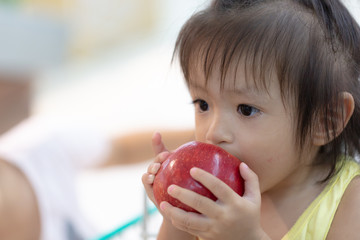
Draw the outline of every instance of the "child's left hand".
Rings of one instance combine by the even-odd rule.
[[[169,187],[168,191],[170,195],[200,212],[201,214],[187,212],[173,206],[166,202],[161,202],[160,207],[164,213],[171,220],[173,225],[182,230],[206,240],[211,240],[220,239],[224,240],[237,239],[262,239],[267,238],[265,233],[261,227],[260,220],[260,212],[261,198],[258,177],[245,163],[240,163],[240,173],[245,181],[245,192],[242,198],[227,185],[219,179],[203,170],[194,167],[190,172],[192,177],[208,188],[219,200],[215,201],[189,190],[173,185]]]

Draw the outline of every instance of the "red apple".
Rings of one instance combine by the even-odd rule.
[[[216,201],[217,199],[209,190],[200,183],[192,178],[190,174],[190,169],[194,167],[200,168],[212,174],[227,184],[242,197],[244,190],[244,182],[239,172],[239,166],[241,161],[221,148],[215,145],[194,141],[185,144],[176,149],[162,164],[161,167],[155,177],[153,185],[154,196],[158,205],[163,201],[167,201],[174,206],[178,207],[186,211],[197,212],[197,211],[174,198],[170,196],[167,192],[168,187],[173,184],[191,190]]]

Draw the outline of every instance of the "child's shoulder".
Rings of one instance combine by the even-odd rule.
[[[327,239],[359,239],[360,221],[359,222],[360,216],[360,176],[356,176],[350,183],[344,193],[334,217],[331,227],[329,231]]]
[[[40,234],[40,218],[35,193],[26,178],[20,170],[6,161],[0,158],[0,212],[1,216],[0,221],[0,239],[37,239]]]

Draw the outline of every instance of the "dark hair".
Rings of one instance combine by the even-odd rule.
[[[305,144],[307,136],[313,132],[314,123],[320,119],[324,120],[324,127],[328,134],[328,138],[333,140],[321,147],[318,160],[315,164],[330,164],[331,170],[324,181],[332,177],[335,173],[337,163],[341,154],[353,156],[360,151],[359,139],[360,133],[360,30],[359,26],[348,11],[339,0],[215,0],[204,10],[197,13],[190,18],[183,27],[178,37],[173,56],[179,55],[180,64],[187,84],[191,83],[193,71],[202,70],[207,81],[215,66],[220,71],[221,77],[219,81],[221,88],[232,65],[239,66],[240,61],[245,64],[245,75],[252,74],[258,86],[266,86],[267,75],[274,73],[278,78],[283,98],[291,97],[295,100],[296,110],[296,131],[300,148]],[[340,94],[345,91],[353,95],[355,103],[355,110],[348,124],[342,133],[337,137],[329,134],[335,131],[336,123],[332,115],[339,110],[338,102]]]

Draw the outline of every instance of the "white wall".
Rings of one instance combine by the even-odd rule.
[[[345,6],[348,7],[349,10],[353,16],[357,21],[360,25],[360,0],[342,0]]]

